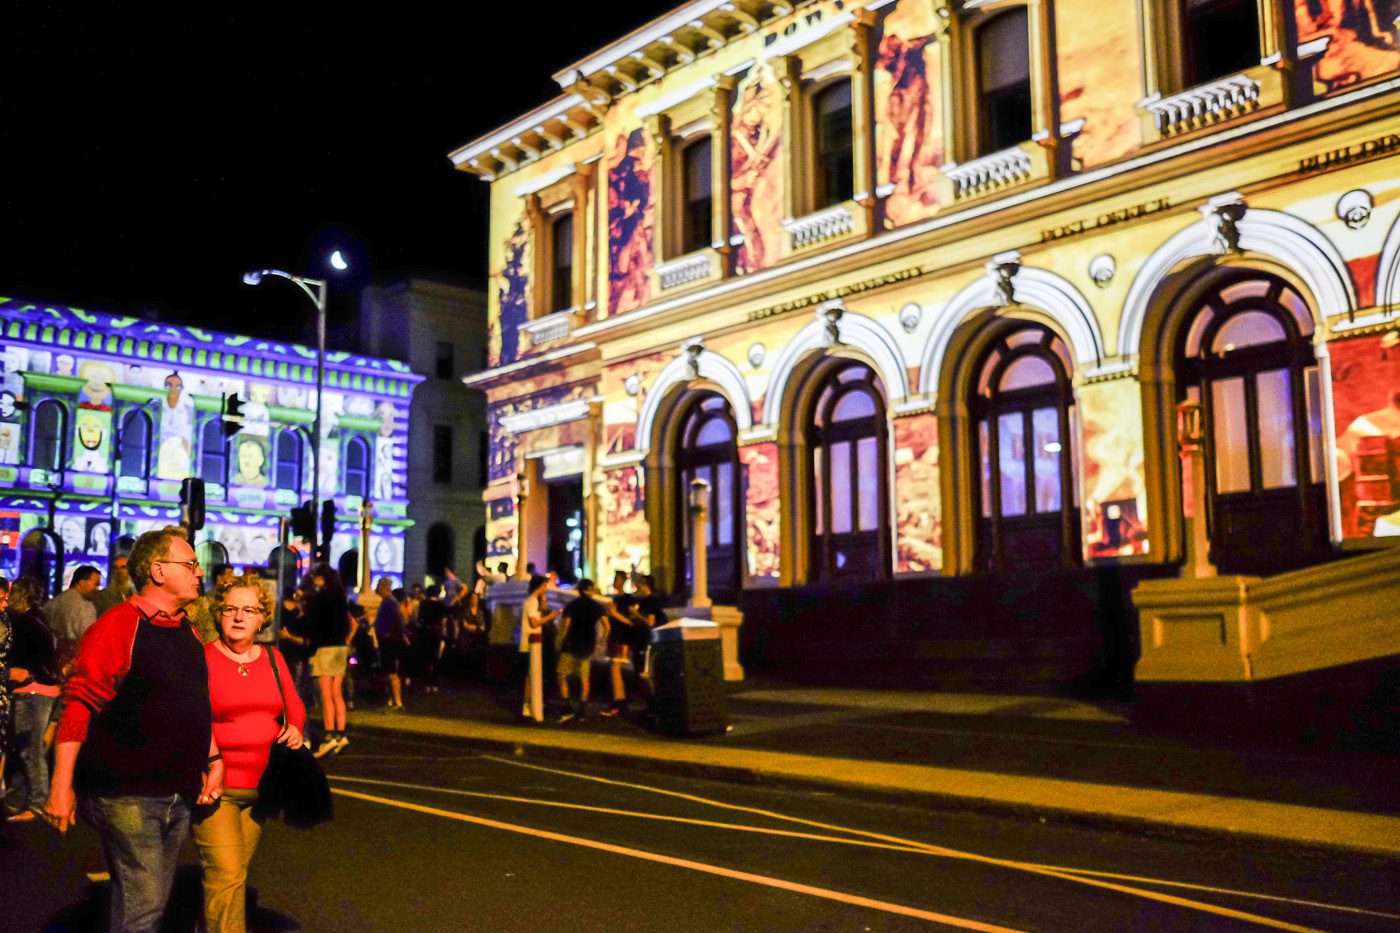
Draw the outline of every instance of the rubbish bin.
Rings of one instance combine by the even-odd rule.
[[[723,688],[723,664],[719,625],[708,621],[681,619],[655,629],[652,634],[652,672],[655,694],[651,708],[658,730],[675,735],[693,735],[725,731],[728,725]]]

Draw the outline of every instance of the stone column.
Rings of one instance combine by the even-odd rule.
[[[357,562],[358,585],[357,590],[357,602],[366,610],[369,624],[373,624],[373,614],[377,609],[381,600],[374,588],[371,578],[369,554],[373,513],[372,504],[367,500],[363,500],[359,510],[359,548]]]
[[[1210,544],[1207,523],[1206,476],[1204,457],[1204,440],[1202,434],[1202,407],[1200,403],[1188,401],[1178,404],[1179,422],[1178,442],[1183,460],[1183,477],[1189,477],[1190,489],[1184,490],[1183,501],[1190,509],[1187,519],[1188,531],[1183,576],[1191,578],[1213,578],[1218,574],[1210,559]]]
[[[710,490],[710,484],[706,481],[698,478],[692,481],[690,488],[690,511],[692,524],[690,556],[692,563],[692,593],[690,605],[695,608],[709,608],[712,604],[708,594],[707,553],[707,515]]]

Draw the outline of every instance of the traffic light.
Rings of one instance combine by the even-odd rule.
[[[335,501],[329,499],[322,502],[320,521],[321,537],[317,550],[317,559],[322,562],[328,561],[330,543],[334,533],[336,517]]]
[[[187,478],[182,480],[180,492],[181,518],[190,533],[200,530],[205,524],[205,485],[203,480],[198,478]]]
[[[241,430],[243,419],[242,409],[244,403],[236,393],[224,397],[224,402],[222,416],[222,430],[225,438],[230,438]]]
[[[292,507],[289,518],[291,532],[294,537],[299,537],[308,542],[315,542],[315,518],[311,502],[307,501],[301,505]]]

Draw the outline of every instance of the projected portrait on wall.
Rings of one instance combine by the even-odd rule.
[[[79,408],[103,411],[111,411],[111,384],[118,378],[115,369],[104,361],[87,360],[83,362],[78,369],[78,376],[86,380],[79,392]]]
[[[73,469],[80,472],[103,473],[108,472],[108,444],[111,426],[111,412],[81,409],[77,412],[74,422],[74,433],[75,439],[73,463]]]
[[[879,184],[894,186],[884,203],[887,225],[896,226],[929,216],[938,205],[939,167],[943,162],[940,50],[936,35],[942,24],[928,0],[901,0],[885,19],[876,62],[877,167]]]
[[[9,423],[0,423],[0,465],[19,465],[20,428],[18,424]]]
[[[641,307],[649,298],[649,275],[653,261],[652,156],[643,130],[637,129],[628,134],[618,136],[610,152],[608,174],[609,314],[615,314]]]
[[[1327,38],[1327,44],[1313,74],[1330,91],[1376,77],[1400,68],[1400,25],[1397,21],[1400,5],[1395,0],[1295,0],[1299,42],[1305,43]]]
[[[1332,346],[1333,392],[1335,419],[1339,433],[1337,463],[1344,537],[1353,538],[1400,536],[1400,329],[1385,335],[1333,342]]]
[[[783,89],[771,64],[762,60],[744,76],[736,88],[731,130],[731,185],[733,232],[743,238],[736,252],[736,270],[742,274],[769,267],[779,258],[779,245],[782,237],[783,201],[781,154],[783,117]]]
[[[171,372],[162,380],[166,395],[160,404],[160,436],[157,460],[157,476],[162,479],[175,480],[183,479],[191,475],[194,425],[194,409],[193,398],[185,390],[184,382],[179,372]]]
[[[259,437],[240,435],[235,442],[236,460],[236,470],[230,481],[232,485],[252,487],[265,487],[269,483],[266,475],[267,459],[266,439]]]
[[[502,365],[515,361],[519,354],[518,329],[527,322],[529,315],[528,299],[529,281],[529,241],[523,221],[518,221],[504,248],[504,264],[501,272],[498,293],[500,309],[499,330],[489,345],[492,365]]]

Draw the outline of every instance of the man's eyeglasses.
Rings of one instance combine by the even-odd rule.
[[[184,566],[192,572],[201,565],[198,559],[187,561],[159,560],[152,562],[163,564],[174,564]]]
[[[264,610],[260,607],[225,606],[220,611],[221,617],[233,619],[238,617],[251,618],[259,618],[265,615]]]

